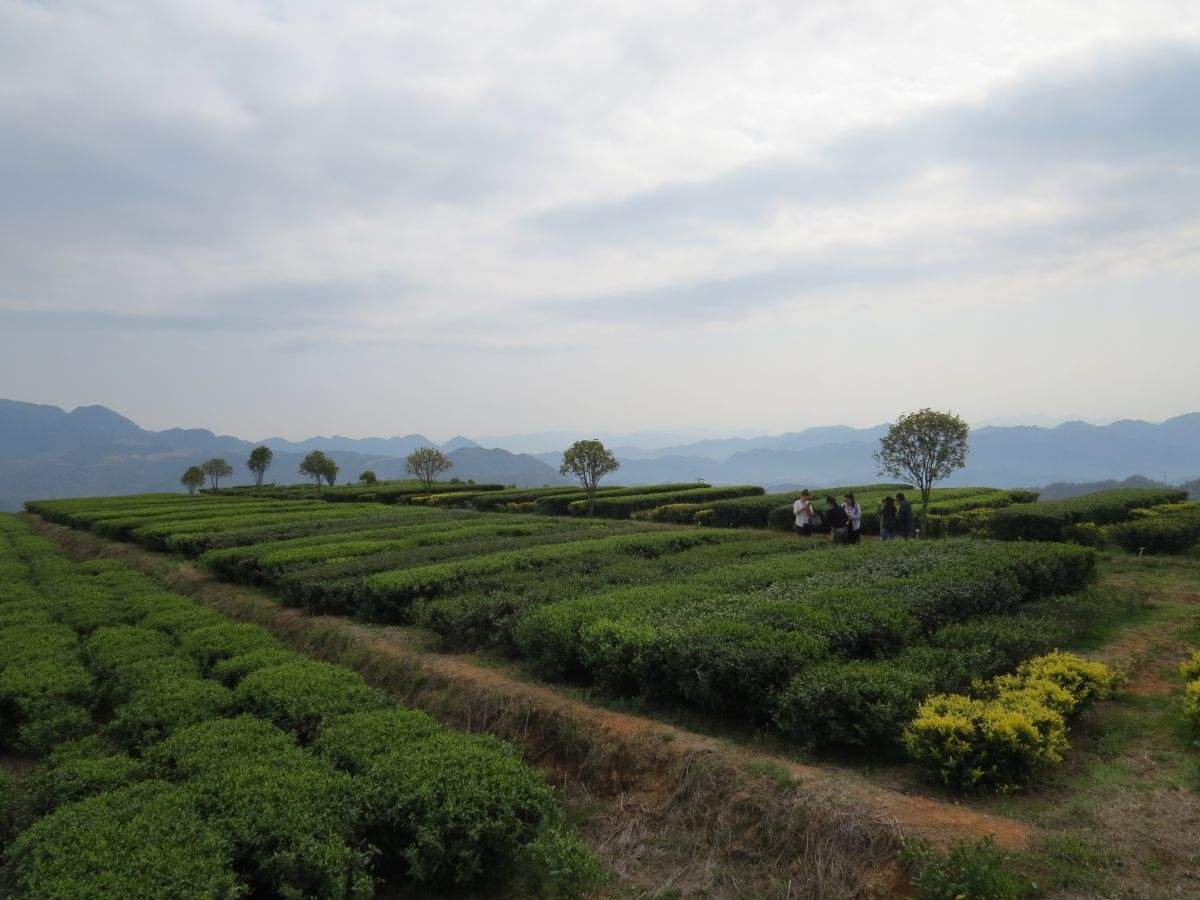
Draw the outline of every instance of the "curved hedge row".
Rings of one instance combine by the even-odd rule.
[[[984,524],[990,536],[1002,540],[1063,541],[1066,527],[1079,523],[1108,525],[1126,521],[1135,509],[1185,501],[1188,493],[1182,490],[1149,488],[1112,490],[1056,501],[1045,501],[1019,505],[997,510],[988,516]]]
[[[596,497],[594,505],[594,515],[610,518],[627,518],[634,512],[671,503],[711,502],[724,499],[763,495],[763,488],[749,485],[740,486],[708,487],[657,493]],[[568,504],[568,514],[580,516],[588,514],[588,504],[586,500],[577,500]]]

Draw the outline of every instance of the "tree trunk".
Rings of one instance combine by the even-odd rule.
[[[931,486],[922,486],[922,506],[921,523],[919,531],[919,536],[922,540],[926,538],[928,512],[928,508],[930,500],[930,494]]]

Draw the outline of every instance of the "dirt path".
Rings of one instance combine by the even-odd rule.
[[[373,683],[461,728],[494,733],[525,745],[528,756],[549,772],[576,800],[591,807],[587,829],[617,876],[639,886],[634,895],[653,895],[646,885],[671,878],[670,887],[682,896],[885,896],[893,893],[894,875],[890,863],[901,837],[916,836],[944,845],[958,839],[992,836],[1000,847],[1021,848],[1029,843],[1030,825],[963,805],[888,789],[851,772],[797,763],[789,759],[757,752],[647,717],[596,707],[554,689],[475,662],[470,656],[429,653],[407,630],[354,623],[344,618],[311,616],[282,606],[261,591],[222,582],[190,562],[26,517],[36,530],[54,539],[78,559],[102,556],[116,559],[234,617],[267,627],[296,649],[354,667]],[[682,841],[691,843],[684,850],[663,848]]]

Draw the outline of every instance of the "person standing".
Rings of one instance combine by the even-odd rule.
[[[898,520],[898,513],[895,499],[889,495],[884,498],[880,514],[880,536],[882,541],[889,541],[895,539],[899,525]]]
[[[847,492],[844,496],[843,510],[848,520],[847,543],[854,544],[859,543],[862,524],[862,511],[852,492]]]
[[[906,499],[904,493],[897,493],[895,498],[897,505],[898,534],[907,540],[913,536],[913,510],[911,502]]]
[[[806,537],[812,534],[815,526],[821,521],[812,508],[811,493],[807,489],[802,492],[800,497],[793,503],[793,510],[795,522],[795,527],[799,536]]]
[[[843,507],[839,506],[834,496],[826,495],[826,521],[830,529],[830,539],[832,543],[844,543],[848,542],[849,519]]]

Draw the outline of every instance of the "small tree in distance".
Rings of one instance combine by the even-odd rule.
[[[322,450],[313,450],[305,456],[298,468],[300,473],[313,479],[319,494],[321,490],[323,480],[327,479],[331,470],[335,478],[338,469],[336,465]]]
[[[427,493],[431,493],[433,481],[440,475],[452,468],[453,462],[442,452],[433,448],[424,447],[416,449],[406,457],[405,466],[406,473],[413,475],[421,481]]]
[[[187,488],[189,495],[195,495],[198,488],[202,486],[205,480],[205,475],[198,466],[191,466],[185,472],[179,481]]]
[[[378,479],[375,472],[371,470],[366,470],[361,473],[358,480],[361,484],[368,485],[377,485]]]
[[[336,462],[332,459],[327,457],[322,475],[329,486],[334,486],[340,468]]]
[[[213,458],[200,465],[200,471],[210,479],[212,489],[215,493],[219,491],[219,482],[221,478],[228,477],[233,474],[232,466],[226,462],[223,458]]]
[[[921,491],[922,508],[921,521],[921,535],[925,534],[930,493],[933,484],[965,466],[968,450],[969,425],[953,413],[936,411],[926,408],[899,417],[882,438],[880,450],[873,455],[881,474],[908,480]]]
[[[273,452],[268,446],[259,446],[252,451],[246,465],[253,475],[257,495],[261,489],[265,473],[273,461]]]
[[[575,477],[579,480],[587,495],[587,516],[592,517],[594,510],[595,494],[600,480],[606,475],[619,468],[620,464],[613,453],[605,447],[599,439],[577,441],[564,451],[562,464],[559,470],[561,474]]]

